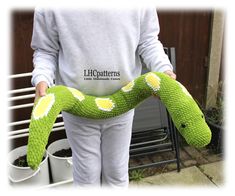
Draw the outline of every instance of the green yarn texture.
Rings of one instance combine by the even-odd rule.
[[[83,93],[75,89],[64,86],[55,86],[48,89],[46,95],[40,98],[35,102],[31,117],[27,150],[27,159],[28,165],[33,169],[37,169],[45,152],[48,139],[58,114],[63,111],[79,116],[92,119],[104,119],[114,117],[122,114],[134,108],[147,98],[153,95],[158,95],[163,103],[166,107],[177,129],[189,145],[196,147],[202,147],[207,145],[211,139],[211,132],[207,124],[206,124],[204,116],[197,104],[184,86],[164,73],[154,72],[149,72],[135,79],[115,93],[111,95],[98,97],[83,94]]]

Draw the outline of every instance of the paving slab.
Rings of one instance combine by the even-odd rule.
[[[167,186],[217,186],[212,182],[211,182],[209,178],[200,171],[200,169],[195,166],[190,167],[186,168],[180,170],[180,172],[174,171],[153,176],[148,177],[141,180],[137,182],[130,182],[130,187],[141,186],[150,186],[154,185]]]
[[[211,187],[222,186],[223,184],[224,171],[223,166],[224,166],[223,161],[217,161],[219,162],[210,163],[196,167],[197,166],[186,167],[188,168],[182,168],[180,172],[175,171],[159,174],[141,179],[140,181],[131,181],[129,187],[132,188],[130,187],[157,186],[190,186]],[[48,186],[42,188],[54,188],[61,187],[59,188],[68,187],[73,187],[73,185],[72,181],[67,181],[69,182],[63,182]]]
[[[203,153],[199,153],[201,152],[197,150],[197,149],[190,146],[186,146],[182,148],[192,157],[190,158],[192,158],[196,160],[199,165],[206,164],[210,162],[201,154]]]
[[[220,162],[216,162],[203,165],[199,166],[200,170],[214,183],[218,186],[222,186],[223,184],[224,171],[223,166],[223,161],[218,161]]]

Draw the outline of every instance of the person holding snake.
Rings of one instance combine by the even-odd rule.
[[[52,126],[58,114],[62,111],[67,137],[72,150],[74,184],[81,186],[100,186],[127,187],[129,182],[128,170],[129,152],[134,112],[136,105],[151,95],[158,95],[166,106],[171,115],[175,116],[173,120],[181,134],[187,138],[189,143],[199,147],[205,145],[210,139],[210,132],[204,124],[203,116],[199,108],[195,105],[191,96],[183,86],[175,80],[176,76],[172,70],[172,66],[167,56],[164,52],[162,44],[158,39],[159,25],[156,9],[152,8],[108,9],[50,9],[36,8],[34,15],[34,25],[31,46],[34,50],[33,62],[34,66],[32,78],[32,83],[36,88],[36,98],[31,118],[27,157],[29,165],[34,169],[38,167],[44,152]],[[203,125],[206,131],[202,132],[201,137],[197,137],[198,127],[190,122],[188,117],[177,119],[190,108],[194,108],[189,113],[197,117],[199,127]],[[141,76],[141,58],[151,72]],[[187,102],[184,110],[179,109],[175,110],[181,99]],[[98,78],[93,73],[104,73],[105,77]],[[169,102],[168,97],[172,97]]]

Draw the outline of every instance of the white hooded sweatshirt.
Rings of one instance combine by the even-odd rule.
[[[159,24],[157,14],[155,9],[136,9],[52,9],[35,9],[34,24],[31,46],[34,50],[34,55],[33,59],[34,67],[32,80],[32,84],[36,86],[41,81],[46,81],[48,86],[52,86],[54,83],[73,87],[87,94],[98,96],[108,95],[113,93],[141,74],[142,65],[140,61],[141,57],[149,70],[163,72],[167,70],[172,70],[172,66],[167,56],[164,52],[162,44],[158,39],[159,29]]]

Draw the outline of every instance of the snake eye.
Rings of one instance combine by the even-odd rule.
[[[201,117],[204,118],[204,115],[202,113]]]
[[[182,128],[185,128],[186,126],[183,122],[181,125]]]

